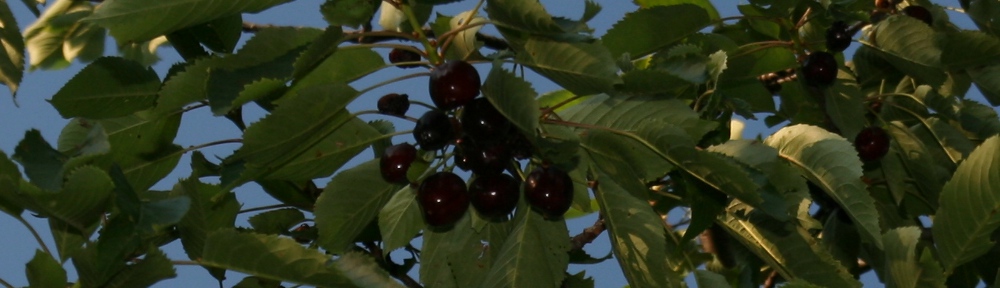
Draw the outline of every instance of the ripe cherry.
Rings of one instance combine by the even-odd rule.
[[[389,52],[389,59],[391,63],[396,64],[406,62],[416,62],[421,61],[421,57],[418,53],[405,49],[395,48]],[[407,64],[405,65],[397,65],[397,67],[404,68],[413,68],[423,66],[419,64]]]
[[[519,196],[519,188],[514,178],[506,174],[494,174],[490,175],[479,175],[472,182],[469,187],[470,199],[472,205],[480,215],[487,219],[501,219],[508,215],[513,211],[517,204]]]
[[[802,67],[802,73],[806,84],[813,87],[822,88],[829,87],[836,79],[838,68],[837,62],[833,55],[829,53],[820,51],[816,51],[809,54]]]
[[[854,141],[855,148],[861,160],[866,162],[878,160],[882,158],[887,153],[889,149],[890,138],[886,131],[881,128],[876,126],[872,126],[864,129],[857,135]]]
[[[456,161],[458,166],[465,170],[471,170],[478,175],[497,174],[503,171],[509,165],[511,158],[510,153],[506,146],[502,143],[478,143],[463,137],[456,150]]]
[[[847,24],[842,21],[835,21],[826,31],[826,46],[829,51],[834,52],[839,52],[843,51],[851,45],[851,36],[848,30],[849,28]]]
[[[481,84],[478,72],[472,65],[466,62],[457,60],[451,60],[437,66],[431,70],[429,86],[429,92],[432,100],[439,109],[446,110],[451,110],[464,105],[473,100],[480,92],[480,88]]]
[[[924,7],[920,6],[910,5],[912,6],[908,6],[901,10],[903,14],[917,19],[922,21],[928,25],[932,25],[933,21],[932,15],[930,11]]]
[[[542,214],[546,219],[554,219],[562,216],[570,207],[572,203],[573,191],[573,183],[569,175],[565,172],[553,167],[539,168],[530,173],[526,178],[524,185],[524,189],[525,197],[531,207]]]
[[[466,104],[460,118],[462,126],[462,129],[466,135],[470,136],[473,141],[482,142],[493,142],[504,138],[511,125],[507,118],[502,114],[485,98],[477,98]]]
[[[377,104],[377,108],[379,112],[384,114],[398,116],[403,116],[408,111],[410,104],[407,94],[401,94],[391,93],[383,96],[378,100]]]
[[[457,174],[442,171],[428,176],[420,185],[417,191],[417,198],[420,205],[423,216],[427,224],[433,228],[446,228],[451,226],[461,218],[466,212],[470,203],[465,182]]]
[[[430,110],[424,114],[418,120],[414,128],[413,133],[415,140],[420,147],[425,150],[435,150],[443,148],[447,144],[455,138],[455,133],[451,121],[447,115],[438,110]]]
[[[409,168],[416,158],[417,151],[415,147],[407,142],[386,147],[384,155],[380,158],[380,171],[382,176],[387,182],[394,183],[408,183],[406,175]]]

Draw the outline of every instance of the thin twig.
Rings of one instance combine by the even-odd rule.
[[[6,281],[4,279],[0,278],[0,284],[4,285],[7,288],[14,288],[14,286]]]
[[[31,224],[26,221],[23,217],[17,216],[19,217],[14,217],[25,226],[34,237],[40,246],[44,251],[46,253],[54,257],[54,255],[52,254],[47,246],[36,230],[35,230]]]
[[[235,139],[227,139],[209,142],[207,143],[191,146],[185,149],[185,152],[193,151],[212,146],[224,144],[242,143],[243,140],[238,138],[233,138]]]
[[[585,245],[591,243],[600,235],[606,230],[605,220],[602,213],[592,226],[585,228],[583,232],[571,238],[571,250],[578,250],[582,249]]]
[[[419,40],[411,34],[393,31],[384,31],[343,31],[343,38],[346,42],[355,43],[367,44],[392,41],[409,41],[418,42]],[[481,33],[476,33],[476,41],[483,41],[484,47],[499,51],[510,49],[510,45],[502,38]],[[242,31],[246,33],[255,33],[265,29],[281,27],[283,26],[268,24],[258,24],[250,22],[243,22]],[[429,38],[437,38],[431,28],[425,28],[421,31]]]
[[[246,209],[238,212],[239,214],[252,212],[259,211],[276,209],[283,208],[294,208],[295,206],[287,204],[276,204],[274,205],[270,205],[251,208]]]
[[[174,265],[183,265],[188,266],[203,265],[195,261],[187,260],[171,260],[171,263]]]

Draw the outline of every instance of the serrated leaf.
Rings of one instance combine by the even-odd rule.
[[[681,277],[674,269],[682,259],[675,259],[668,257],[666,233],[662,223],[662,219],[650,208],[649,204],[630,195],[606,175],[599,175],[597,191],[595,195],[605,219],[613,251],[631,287],[681,287]]]
[[[642,8],[647,8],[655,6],[666,6],[686,4],[692,4],[697,5],[703,9],[708,13],[711,20],[716,20],[720,18],[719,12],[717,10],[711,2],[707,0],[633,0],[632,2]]]
[[[137,63],[116,57],[105,57],[99,59],[87,66],[66,83],[50,100],[52,104],[64,118],[81,117],[93,119],[99,119],[121,117],[152,107],[155,103],[160,86],[159,78],[151,68],[141,66]]]
[[[441,287],[445,288],[460,287],[459,279],[468,280],[469,275],[459,275],[457,270],[473,269],[477,267],[455,267],[454,263],[459,261],[472,262],[478,260],[483,252],[484,247],[480,239],[471,226],[471,213],[466,213],[455,225],[450,231],[438,232],[429,229],[424,232],[419,273],[421,282],[427,287]],[[482,281],[485,275],[480,275],[478,280]],[[481,263],[485,268],[490,263]],[[474,254],[469,251],[476,251]],[[492,248],[501,249],[499,247]]]
[[[50,255],[40,250],[36,250],[34,257],[26,264],[25,270],[28,282],[30,287],[49,288],[62,288],[66,287],[67,279],[66,272],[60,264]]]
[[[507,29],[523,31],[537,35],[555,35],[564,33],[563,29],[554,21],[552,17],[538,1],[528,0],[486,0],[486,11],[493,24]]]
[[[337,269],[347,278],[352,282],[359,287],[373,287],[402,288],[404,287],[389,276],[388,272],[377,264],[374,259],[369,255],[358,252],[350,252],[341,256],[334,262],[332,266]]]
[[[690,139],[700,139],[709,132],[715,129],[716,123],[700,119],[697,113],[690,109],[688,105],[681,101],[661,98],[610,96],[601,94],[591,97],[584,102],[567,109],[560,114],[568,121],[606,127],[618,130],[630,131],[635,130],[648,121],[658,121],[675,125],[682,128],[689,135]]]
[[[205,253],[200,262],[201,264],[245,273],[272,279],[281,279],[288,282],[325,287],[357,287],[335,268],[328,265],[331,257],[317,250],[306,248],[296,242],[291,238],[240,232],[230,229],[223,229],[209,234],[204,249]]]
[[[384,119],[379,119],[377,120],[373,120],[366,123],[370,126],[380,134],[383,135],[389,135],[395,133],[396,129],[392,122]],[[378,140],[371,143],[372,150],[376,158],[382,157],[385,152],[385,149],[390,146],[393,145],[391,137]]]
[[[941,191],[939,206],[932,229],[935,236],[935,243],[946,274],[951,274],[959,266],[983,254],[996,244],[989,238],[1000,225],[1000,200],[994,192],[1000,190],[1000,154],[1000,137],[995,136],[988,139],[971,153],[967,159],[960,164],[950,180],[945,184]]]
[[[223,58],[218,61],[216,67],[210,68],[208,75],[207,87],[208,99],[212,112],[217,116],[223,116],[237,108],[236,104],[245,100],[236,101],[247,86],[263,79],[286,79],[292,75],[292,64],[303,48],[301,47],[287,51],[282,55],[259,64],[251,66],[235,67],[231,66],[243,64],[235,61],[240,61],[242,57]],[[248,54],[242,53],[238,56],[244,56]]]
[[[63,53],[64,41],[69,38],[80,18],[89,15],[93,8],[92,3],[69,0],[58,0],[46,9],[44,13],[33,23],[26,28],[24,34],[27,51],[30,56],[30,66],[34,69],[40,67],[44,69],[59,69],[67,67],[72,59],[67,59]]]
[[[922,287],[945,287],[943,273],[938,265],[936,270],[923,264],[918,254],[919,242],[921,231],[919,227],[910,226],[889,230],[882,236],[885,244],[885,258],[887,274],[885,284],[889,287],[911,288]],[[924,281],[934,279],[928,283]]]
[[[156,248],[152,248],[146,253],[144,258],[135,264],[127,266],[117,274],[103,287],[120,287],[124,288],[131,287],[148,287],[162,280],[173,278],[177,276],[174,266],[169,258],[160,250]]]
[[[177,225],[178,233],[185,252],[190,259],[198,259],[202,258],[207,237],[212,232],[222,228],[232,227],[240,208],[240,204],[233,193],[223,191],[216,185],[202,183],[196,179],[189,179],[178,182],[173,188],[171,194],[187,196],[192,201],[188,211]],[[204,266],[216,279],[225,279],[225,270]],[[217,197],[220,193],[225,196]]]
[[[242,35],[243,19],[241,14],[236,14],[223,17],[189,28],[196,39],[206,47],[217,53],[232,53]]]
[[[614,58],[627,52],[633,59],[637,59],[668,46],[690,34],[695,33],[709,25],[711,20],[705,9],[696,5],[680,4],[678,5],[662,6],[656,5],[626,14],[622,20],[613,25],[603,37],[602,41]],[[671,27],[664,30],[663,27]]]
[[[895,15],[880,22],[875,26],[873,43],[879,49],[888,53],[918,64],[931,67],[940,67],[941,63],[941,50],[936,44],[934,40],[934,31],[929,25],[921,25],[920,21],[915,18],[902,15]]]
[[[348,83],[374,72],[385,67],[385,61],[381,55],[366,47],[343,47],[327,57],[310,72],[296,79],[289,90],[285,94],[286,96],[298,92],[299,90],[317,85],[330,84]]]
[[[483,94],[496,108],[502,114],[527,135],[532,135],[538,127],[539,118],[541,117],[538,104],[535,100],[537,94],[530,83],[495,64],[488,75],[482,87]]]
[[[15,152],[12,156],[13,160],[21,164],[24,168],[25,173],[32,183],[40,188],[50,191],[59,191],[62,186],[63,176],[62,167],[67,158],[50,146],[42,137],[40,131],[36,130],[29,130],[15,148]]]
[[[748,140],[731,140],[719,145],[710,147],[706,150],[731,157],[736,161],[745,165],[749,166],[748,170],[752,179],[762,188],[761,195],[764,201],[763,205],[775,205],[779,207],[763,209],[776,211],[782,207],[791,212],[798,212],[798,205],[808,196],[808,187],[805,180],[796,169],[779,158],[777,150],[758,141]],[[773,199],[777,195],[782,199]]]
[[[380,175],[378,158],[339,173],[334,176],[316,202],[315,219],[316,226],[319,230],[318,244],[332,253],[338,254],[346,251],[368,224],[373,221],[395,192],[400,190],[401,185],[387,183]]]
[[[279,235],[286,232],[295,225],[305,220],[305,216],[300,210],[291,208],[273,210],[257,214],[249,218],[248,221],[256,232],[263,234],[272,234]]]
[[[866,109],[864,95],[857,85],[853,76],[841,70],[838,76],[839,80],[835,82],[834,86],[830,88],[830,93],[824,93],[826,108],[826,113],[840,131],[841,135],[845,135],[848,140],[853,140],[855,136],[866,126],[865,115]]]
[[[564,283],[565,287],[584,288],[595,288],[595,282],[593,278],[585,275],[586,271],[581,271],[576,274],[569,275],[564,279]]]
[[[942,46],[941,63],[952,69],[962,69],[984,65],[996,64],[997,57],[1000,57],[1000,40],[995,37],[979,31],[959,31],[945,34],[938,43]]]
[[[332,26],[342,26],[357,27],[370,22],[378,6],[378,1],[366,0],[326,0],[320,7],[320,11],[327,22]]]
[[[0,49],[0,82],[8,87],[12,95],[15,96],[23,77],[25,48],[25,41],[21,33],[15,18],[6,1],[0,7],[0,25],[4,28],[0,33],[0,43],[3,49]]]
[[[343,31],[341,27],[337,26],[328,26],[302,53],[296,60],[293,66],[293,72],[292,77],[296,78],[300,78],[313,70],[329,56],[337,51],[339,44],[343,37]]]
[[[107,153],[111,148],[108,140],[108,136],[106,132],[99,122],[94,122],[80,118],[75,118],[70,120],[61,132],[57,142],[57,150],[66,155],[80,156]]]
[[[401,190],[395,193],[380,211],[378,215],[378,223],[383,241],[383,251],[387,254],[396,249],[408,245],[413,238],[424,228],[424,224],[420,207],[416,199],[416,192],[414,188],[408,185]]]
[[[1000,133],[1000,117],[992,108],[977,102],[969,100],[962,100],[961,108],[958,112],[958,119],[963,130],[973,133],[977,137],[981,139],[985,139]]]
[[[842,266],[804,228],[795,226],[794,224],[777,222],[745,205],[737,202],[731,205],[721,217],[719,222],[733,237],[744,245],[788,281],[803,280],[813,284],[825,287],[861,287],[861,283],[857,280]]]
[[[288,0],[257,0],[233,2],[228,1],[200,0],[171,1],[152,4],[142,0],[117,0],[101,4],[95,10],[93,14],[82,20],[106,27],[119,42],[134,42],[148,40],[184,28],[240,13],[256,13],[266,9],[290,1]]]
[[[559,85],[577,95],[589,95],[613,90],[613,85],[622,83],[617,74],[618,68],[614,59],[605,47],[598,43],[585,43],[581,42],[571,43],[559,42],[544,38],[534,37],[526,41],[523,52],[518,53],[516,59],[519,64],[523,64]]]
[[[619,88],[621,91],[641,95],[648,94],[672,98],[682,94],[683,91],[692,90],[693,86],[688,82],[666,71],[655,69],[649,69],[645,70],[634,70],[622,74],[623,85]]]
[[[779,130],[765,140],[764,144],[777,148],[781,157],[798,168],[804,176],[820,187],[844,209],[859,228],[866,239],[878,247],[882,247],[878,213],[875,209],[874,201],[865,189],[865,184],[861,182],[861,163],[852,145],[845,139],[816,126],[804,125],[794,125]]]
[[[1000,65],[990,65],[988,66],[971,68],[967,70],[975,85],[982,93],[990,104],[994,106],[1000,106],[1000,80],[997,79],[1000,77]]]
[[[100,219],[109,203],[112,190],[114,186],[110,177],[103,171],[94,167],[82,167],[68,174],[67,179],[60,193],[52,194],[46,194],[47,197],[36,198],[36,200],[45,205],[50,214],[73,226],[80,231],[85,230]]]
[[[554,287],[562,283],[568,264],[569,241],[565,241],[569,235],[565,221],[558,220],[554,221],[545,220],[541,215],[533,211],[528,211],[520,219],[518,224],[510,234],[502,247],[494,247],[500,250],[498,259],[494,262],[491,270],[486,276],[484,281],[485,287],[535,287],[539,286]]]
[[[352,118],[340,126],[332,133],[298,157],[289,161],[282,167],[274,170],[266,177],[272,179],[306,180],[318,177],[328,176],[340,168],[355,156],[367,148],[375,141],[387,138],[372,127],[360,119]]]
[[[354,123],[378,136],[376,131],[344,110],[345,105],[356,97],[358,92],[344,84],[334,85],[317,85],[303,90],[293,97],[284,98],[280,106],[262,120],[249,126],[244,133],[243,146],[230,158],[234,160],[245,160],[247,171],[243,172],[241,179],[249,179],[262,177],[295,161],[310,156],[309,151],[330,144],[325,140],[336,135],[341,128],[350,123]],[[226,186],[234,186],[242,183],[232,183]],[[335,151],[351,150],[351,146],[347,148]],[[331,143],[337,148],[345,147],[336,147],[338,143]],[[303,176],[309,178],[317,175]]]

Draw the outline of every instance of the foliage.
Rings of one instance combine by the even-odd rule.
[[[54,146],[36,130],[27,131],[13,153],[0,152],[0,210],[23,223],[26,212],[47,219],[55,250],[42,243],[24,269],[31,286],[144,287],[176,276],[174,265],[200,265],[221,282],[230,270],[251,275],[235,287],[280,287],[282,282],[327,287],[592,287],[595,279],[566,271],[570,265],[602,262],[581,250],[600,234],[608,233],[613,256],[631,287],[752,287],[784,281],[787,287],[857,287],[859,275],[871,271],[889,287],[968,287],[997,284],[1000,252],[995,242],[1000,222],[1000,122],[995,107],[1000,104],[1000,4],[995,1],[958,1],[979,30],[961,30],[950,21],[945,7],[926,1],[843,1],[751,0],[736,7],[742,15],[724,17],[709,0],[635,0],[636,9],[608,27],[590,27],[601,5],[585,0],[579,19],[553,16],[536,0],[429,1],[326,0],[317,10],[330,26],[322,28],[243,24],[242,15],[269,10],[287,0],[102,1],[54,0],[40,11],[33,1],[24,1],[39,17],[21,34],[7,1],[0,6],[0,80],[15,96],[26,69],[60,69],[77,60],[87,65],[48,100],[68,122]],[[563,217],[553,217],[522,198],[506,219],[486,219],[472,208],[449,227],[426,226],[418,187],[426,176],[460,166],[456,144],[437,151],[420,151],[406,173],[411,183],[388,183],[379,174],[384,149],[411,133],[411,123],[392,125],[390,115],[348,109],[371,89],[429,75],[423,69],[461,59],[483,70],[481,93],[511,125],[511,135],[522,135],[531,157],[502,164],[521,187],[527,173],[538,167],[555,167],[569,173],[572,206]],[[856,50],[837,52],[836,81],[830,88],[806,85],[813,71],[799,69],[808,54],[827,50],[824,36],[836,20],[850,24]],[[186,148],[174,144],[184,113],[203,107],[239,127],[244,136]],[[389,48],[421,53],[419,72],[394,79],[378,79],[381,71],[405,65],[383,59]],[[248,183],[258,184],[278,205],[241,211],[234,192]],[[153,69],[158,46],[168,43],[185,59],[162,75]],[[151,190],[189,154],[193,173],[166,191]],[[737,119],[761,121],[777,131],[756,140],[741,139]],[[222,143],[241,143],[229,156],[211,161],[196,150]],[[599,221],[585,231],[569,231],[565,219],[597,213]],[[872,126],[887,130],[888,143],[873,144],[858,132]],[[190,259],[169,259],[159,248],[178,239]],[[925,6],[933,17],[929,24],[899,12],[906,6]],[[883,145],[887,154],[864,162],[857,152],[864,145]],[[247,106],[260,106],[267,115],[247,126],[240,113]],[[444,4],[464,6],[467,12],[446,16],[437,9]],[[119,55],[104,55],[107,36],[118,42]],[[554,91],[536,91],[536,81],[550,81],[561,87]],[[252,213],[248,227],[236,227],[239,213]],[[373,30],[370,22],[377,13],[386,28]],[[985,96],[986,104],[971,99],[973,86]],[[357,79],[376,80],[373,87],[358,87]],[[67,264],[78,272],[80,279],[67,279]],[[369,113],[384,119],[367,122],[360,117]],[[526,68],[541,77],[524,77]],[[445,111],[452,118],[466,111]]]

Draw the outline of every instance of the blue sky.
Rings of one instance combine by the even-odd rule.
[[[85,66],[76,63],[67,69],[56,71],[33,71],[26,74],[17,98],[17,108],[7,95],[0,95],[0,136],[0,149],[9,155],[28,129],[39,129],[49,142],[55,144],[62,127],[67,123],[47,101],[71,77]],[[0,238],[0,245],[4,251],[0,264],[0,277],[15,285],[27,285],[23,264],[29,261],[38,247],[26,229],[10,217],[0,215],[0,227],[5,235]],[[185,147],[221,139],[240,138],[240,132],[227,119],[212,117],[209,109],[199,109],[185,114],[176,143]],[[317,9],[323,0],[298,0],[275,8],[258,15],[246,15],[243,20],[264,24],[322,27],[327,26]],[[371,91],[349,107],[352,111],[373,109],[378,97],[387,93],[407,93],[413,99],[429,102],[426,90],[426,79],[419,78],[404,81]],[[571,274],[584,269],[597,280],[597,287],[620,287],[627,284],[616,261],[610,260],[597,265],[571,266]],[[597,0],[604,8],[591,23],[599,36],[627,12],[636,9],[631,1],[615,0]],[[215,287],[214,280],[202,268],[195,266],[177,266],[178,278],[159,283],[156,287]],[[237,189],[237,196],[245,208],[274,204],[274,200],[262,192],[259,187],[247,184]],[[555,15],[577,18],[582,14],[583,0],[542,0],[543,4]],[[176,181],[190,174],[188,158],[184,157],[174,172],[153,188],[167,191]],[[412,72],[398,69],[386,69],[352,84],[357,88],[364,88],[382,80]],[[171,64],[182,60],[170,47],[159,50],[162,60],[154,68],[162,77]],[[22,30],[36,19],[19,1],[10,1],[11,6]],[[605,256],[610,250],[606,233],[585,249],[594,256]],[[462,1],[441,7],[438,12],[450,15],[473,8],[475,1]],[[554,84],[535,75],[528,74],[528,79],[540,93],[559,89]],[[575,234],[592,224],[597,214],[569,221],[570,233]],[[229,155],[236,145],[224,145],[201,150],[211,159],[215,156],[223,157]],[[738,15],[735,1],[714,1],[722,16]],[[187,260],[178,240],[163,248],[172,259]],[[44,220],[25,214],[26,218],[38,229],[51,247],[52,243]],[[773,131],[758,123],[749,123],[743,137],[753,137],[760,133],[766,135]],[[263,111],[253,105],[248,105],[244,115],[249,123],[263,116]],[[243,277],[231,272],[224,286],[231,287]],[[964,27],[971,27],[966,16],[952,14],[953,21],[957,20]],[[352,164],[369,159],[371,154],[364,152]],[[241,215],[237,224],[246,226],[247,215]],[[411,127],[405,122],[395,122],[400,130]],[[483,76],[489,67],[480,64],[480,71]],[[327,180],[318,180],[317,185],[324,186]],[[109,39],[107,47],[114,47],[114,42]],[[872,279],[868,274],[866,283],[873,284]],[[244,33],[242,42],[252,36]],[[116,52],[108,50],[105,54],[112,55]],[[76,279],[75,272],[68,279]],[[402,137],[397,142],[410,140]],[[488,27],[483,32],[494,31]],[[69,270],[73,265],[64,265]]]

